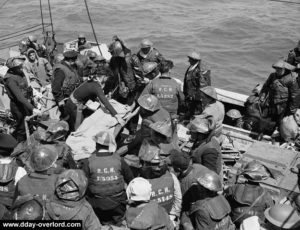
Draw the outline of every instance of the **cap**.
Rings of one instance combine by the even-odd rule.
[[[142,47],[140,48],[146,48],[154,46],[153,45],[153,43],[148,39],[143,39],[141,42],[140,46]]]
[[[197,51],[194,51],[190,52],[187,56],[192,59],[200,61],[201,60],[201,56],[200,53],[196,52]]]
[[[128,199],[131,201],[149,201],[151,196],[152,186],[149,181],[141,177],[137,177],[131,181],[127,187],[126,191]]]
[[[63,53],[65,59],[76,59],[78,55],[79,54],[75,51],[73,50],[69,50]]]
[[[206,95],[216,100],[218,100],[216,91],[214,87],[210,86],[205,86],[207,87],[200,88],[200,91],[204,93]]]

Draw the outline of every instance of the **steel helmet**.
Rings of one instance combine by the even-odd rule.
[[[150,124],[150,126],[149,127],[156,132],[157,132],[163,135],[168,138],[171,138],[173,133],[172,128],[172,124],[170,119],[163,121],[158,121],[154,123]]]
[[[295,69],[295,66],[292,65],[288,63],[282,59],[279,60],[271,66],[275,69],[284,69],[291,70],[291,71]]]
[[[161,106],[157,97],[153,95],[149,94],[144,94],[138,98],[138,104],[143,108],[152,112],[159,110],[161,107]]]
[[[88,50],[86,55],[90,58],[96,58],[97,54],[97,53],[91,50]]]
[[[33,151],[30,160],[31,167],[35,170],[34,171],[38,172],[47,170],[48,169],[53,166],[56,161],[58,157],[58,154],[55,148],[56,147],[54,147],[50,145],[43,145],[36,147]]]
[[[158,64],[155,62],[145,62],[142,67],[143,68],[143,72],[146,74],[149,74],[150,73],[157,68]]]
[[[142,47],[140,48],[146,48],[154,46],[153,45],[153,43],[148,39],[143,39],[141,42],[140,46]]]
[[[197,177],[197,182],[202,186],[211,191],[218,192],[218,191],[222,191],[222,182],[219,175],[215,172],[211,170],[208,169],[204,171],[198,179]]]
[[[25,58],[21,57],[12,57],[8,59],[7,58],[6,65],[9,69],[10,69],[21,66],[21,64],[22,66],[25,60]]]
[[[99,55],[97,55],[94,60],[94,62],[99,61],[99,62],[104,61],[105,61],[105,58],[103,56]]]
[[[81,33],[78,35],[78,39],[86,39],[86,38],[85,34]]]
[[[264,165],[263,165],[259,162],[255,160],[252,161],[246,164],[243,170],[242,175],[245,175],[248,179],[252,181],[257,182],[264,180],[270,177],[270,174]]]
[[[116,143],[115,138],[109,132],[105,131],[101,131],[95,135],[93,139],[95,142],[101,145],[106,146],[109,148],[109,152],[115,152],[117,144],[116,146]]]
[[[204,93],[206,95],[216,100],[218,100],[216,91],[214,87],[210,86],[205,86],[207,87],[200,88],[200,91]]]
[[[37,42],[37,36],[33,35],[29,35],[28,38],[29,41],[35,43]]]
[[[299,228],[295,228],[300,226],[300,216],[296,209],[289,205],[281,204],[277,204],[272,207],[265,210],[264,214],[266,219],[272,224],[278,227],[280,227],[284,229],[291,229],[289,228],[297,229]]]
[[[161,149],[150,140],[148,139],[144,139],[142,143],[141,147],[139,151],[139,155],[138,155],[140,159],[146,162],[155,163],[160,163],[160,159]]]
[[[201,60],[201,56],[200,53],[196,52],[197,51],[194,51],[190,52],[187,56],[192,59],[200,61]]]
[[[50,125],[47,130],[48,133],[51,133],[51,139],[52,141],[59,140],[67,135],[69,130],[69,126],[67,122],[65,121],[59,121],[55,123]]]
[[[242,116],[239,110],[235,109],[233,109],[229,110],[226,114],[227,116],[233,119],[238,119],[242,117]]]
[[[14,217],[12,217],[16,220],[43,220],[45,217],[45,209],[43,205],[42,198],[37,195],[28,194],[23,196],[18,196],[13,206],[14,212]]]
[[[136,177],[131,181],[127,187],[126,191],[129,201],[149,201],[151,196],[152,188],[152,186],[149,181],[141,177]]]
[[[206,134],[210,132],[211,130],[215,129],[216,125],[216,123],[212,116],[202,117],[204,116],[195,116],[195,118],[188,124],[187,128],[192,132],[194,132]]]
[[[111,56],[118,57],[125,57],[124,50],[123,52],[123,47],[121,43],[122,42],[116,41],[112,43],[109,47],[109,52],[113,55]]]
[[[77,201],[81,199],[84,195],[86,191],[88,183],[88,180],[83,171],[78,169],[70,169],[63,172],[59,175],[55,184],[56,194],[59,199],[74,201]]]

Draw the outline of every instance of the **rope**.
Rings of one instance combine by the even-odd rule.
[[[51,25],[52,35],[54,34],[53,22],[52,18],[52,14],[51,9],[50,0],[48,0],[48,5],[49,11],[50,21]]]
[[[42,4],[42,0],[38,1],[40,2],[40,8],[41,18],[42,24],[43,34],[43,36],[45,32],[44,23],[43,15]]]
[[[0,8],[1,10],[4,6],[9,0],[4,1],[0,6]]]
[[[27,31],[27,30],[35,28],[41,26],[41,24],[37,24],[37,25],[32,26],[22,30],[8,34],[1,36],[0,35],[0,39],[10,36],[10,35],[14,35],[21,32]]]
[[[6,38],[0,39],[0,43],[2,41],[8,40],[12,38],[19,37],[19,36],[27,34],[31,32],[39,31],[40,29],[41,28],[37,28],[35,29],[29,30],[23,33],[22,33],[12,36]],[[44,27],[48,27],[51,25],[47,25]]]
[[[84,0],[87,12],[89,19],[93,32],[94,37],[96,42],[101,56],[102,56],[102,53],[98,42],[96,34],[94,28],[90,14],[87,2],[87,0]]]

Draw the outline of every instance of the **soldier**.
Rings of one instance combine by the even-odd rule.
[[[213,118],[210,116],[205,118],[197,117],[192,120],[188,126],[191,133],[191,137],[194,141],[192,156],[193,162],[196,163],[201,164],[205,166],[218,174],[222,174],[222,156],[221,149],[218,138],[214,135],[215,125]]]
[[[200,176],[197,180],[199,187],[199,200],[192,204],[190,212],[190,217],[193,223],[194,229],[201,230],[213,229],[220,230],[234,230],[236,229],[230,217],[231,209],[229,203],[223,195],[220,195],[217,193],[222,191],[222,183],[220,177],[215,172],[211,171],[207,171]]]
[[[101,131],[95,136],[96,146],[96,150],[89,159],[84,160],[82,167],[89,180],[87,197],[93,207],[95,212],[102,224],[111,224],[119,226],[122,224],[126,208],[126,201],[127,199],[125,189],[125,183],[129,183],[133,179],[133,175],[129,167],[125,161],[114,153],[116,148],[116,144],[114,139],[110,133]]]
[[[101,224],[99,220],[93,210],[92,206],[87,201],[84,197],[88,183],[88,181],[82,170],[74,170],[70,169],[72,170],[67,170],[59,175],[55,184],[56,192],[54,198],[46,203],[47,219],[54,220],[82,220],[82,229],[87,230],[97,230],[102,228]]]
[[[52,73],[52,67],[50,63],[49,63],[47,59],[39,57],[34,49],[31,48],[27,50],[27,59],[24,63],[23,68],[24,73],[28,81],[31,86],[39,91],[41,90],[41,87],[45,87],[47,85],[51,83]]]
[[[16,122],[16,127],[12,135],[16,138],[18,142],[24,141],[26,138],[26,132],[25,127],[24,120],[26,116],[30,116],[32,113],[35,114],[41,115],[41,111],[37,109],[31,104],[32,96],[32,90],[29,86],[22,70],[23,63],[25,59],[17,57],[12,57],[7,60],[6,64],[9,69],[8,70],[4,78],[4,83],[8,96],[10,100],[10,110],[12,115]]]
[[[226,113],[227,119],[225,123],[235,127],[242,128],[243,128],[244,122],[243,117],[240,112],[240,111],[236,109],[232,109],[230,110]]]
[[[152,186],[151,199],[152,200],[157,202],[164,207],[169,215],[172,222],[176,227],[176,222],[180,216],[181,210],[182,195],[181,192],[180,184],[177,178],[173,173],[168,170],[168,167],[164,159],[160,157],[161,151],[159,147],[147,140],[141,147],[139,154],[143,166],[140,170],[140,176],[146,179],[148,179]]]
[[[65,102],[64,104],[64,99],[69,97],[71,94],[75,89],[81,82],[81,80],[78,74],[77,68],[76,65],[76,60],[78,55],[77,52],[73,51],[67,51],[63,53],[64,57],[64,60],[54,66],[53,70],[52,91],[55,100],[59,106],[61,112],[65,117],[63,109]]]
[[[177,150],[173,150],[170,157],[171,163],[174,170],[180,182],[183,200],[182,198],[182,213],[180,222],[182,226],[185,230],[189,229],[193,229],[192,223],[189,217],[189,212],[192,204],[198,200],[198,194],[199,192],[196,185],[197,183],[197,179],[205,172],[210,170],[204,166],[199,164],[193,164],[189,155],[185,152],[181,152]]]
[[[166,60],[164,61],[163,61],[160,69],[161,75],[151,81],[144,89],[142,94],[152,94],[158,98],[162,107],[166,109],[170,114],[173,119],[177,119],[178,117],[178,111],[179,105],[183,103],[184,101],[184,96],[180,88],[180,86],[170,75],[170,69],[173,68],[173,62],[171,61]]]
[[[246,164],[241,174],[248,180],[243,183],[238,183],[230,187],[226,191],[226,196],[231,206],[232,210],[232,219],[238,228],[243,220],[251,216],[255,215],[259,217],[261,224],[264,220],[264,211],[268,208],[274,205],[271,195],[263,188],[260,186],[259,182],[268,178],[270,175],[269,173],[263,165],[256,161],[252,161]]]
[[[219,137],[220,143],[221,141],[222,124],[225,116],[225,109],[223,104],[219,101],[218,102],[217,94],[215,88],[214,88],[210,86],[207,86],[200,89],[201,93],[202,101],[203,111],[201,115],[206,116],[211,116],[213,117],[216,124],[216,133],[215,135]]]
[[[260,100],[264,102],[268,96],[268,100],[270,109],[269,115],[273,121],[277,122],[278,126],[283,117],[289,114],[294,114],[299,105],[297,98],[299,94],[299,87],[297,81],[297,76],[290,73],[295,68],[282,60],[280,60],[271,66],[275,69],[275,72],[270,74],[269,78],[267,80],[264,84],[262,89],[260,93]]]
[[[112,117],[115,117],[118,122],[123,125],[125,123],[121,116],[117,112],[107,99],[104,94],[103,89],[105,82],[107,78],[105,75],[93,75],[90,80],[84,82],[71,93],[70,97],[67,101],[65,105],[64,110],[65,114],[69,116],[68,122],[70,127],[70,131],[74,131],[78,128],[81,123],[83,119],[83,112],[84,104],[89,100],[95,101],[94,100],[98,99],[110,113]]]
[[[14,196],[15,188],[17,183],[22,177],[26,175],[26,172],[24,168],[18,166],[15,160],[10,155],[15,147],[17,146],[17,142],[11,135],[5,134],[0,133],[0,204],[2,207],[0,208],[2,215],[5,215],[12,206]],[[1,214],[0,217],[1,220]]]
[[[183,91],[188,109],[187,108],[188,113],[186,115],[186,119],[190,119],[193,115],[201,114],[202,112],[202,105],[201,101],[200,88],[202,88],[206,86],[210,86],[211,84],[210,70],[204,70],[202,66],[201,65],[201,57],[199,53],[195,52],[191,52],[188,56],[189,61],[190,65],[187,70],[185,74],[184,81]]]
[[[82,33],[81,33],[78,35],[77,46],[79,53],[82,50],[91,48],[91,44],[87,42],[85,35]]]
[[[287,58],[287,63],[292,64],[290,65],[297,66],[295,65],[300,64],[300,41],[299,39],[297,46],[292,50],[290,50],[290,51]]]
[[[55,163],[58,157],[58,155],[53,146],[45,145],[35,147],[30,157],[30,164],[34,171],[23,177],[17,184],[15,196],[16,197],[21,195],[22,196],[27,194],[38,195],[44,200],[51,199],[54,195],[55,187],[55,183],[57,178],[57,174],[54,174],[51,170],[51,168],[56,166]]]
[[[146,63],[147,62],[156,62],[160,67],[160,65],[164,59],[164,58],[157,49],[153,47],[153,43],[148,39],[143,39],[140,45],[140,49],[138,53],[137,52],[137,56],[142,64]]]
[[[151,184],[145,179],[140,177],[137,177],[130,182],[126,190],[129,202],[129,206],[126,212],[126,217],[127,227],[130,229],[158,229],[173,230],[174,227],[170,220],[167,213],[164,208],[154,201],[150,201],[152,188]]]

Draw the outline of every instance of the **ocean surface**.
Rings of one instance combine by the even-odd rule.
[[[300,0],[294,0],[297,4],[284,3],[266,0],[167,0],[87,0],[98,40],[104,43],[110,43],[113,35],[118,35],[136,53],[142,38],[148,38],[154,42],[154,46],[167,58],[173,60],[175,64],[173,71],[174,76],[182,79],[188,65],[186,54],[194,49],[200,52],[205,65],[211,69],[213,85],[217,87],[242,93],[248,94],[255,85],[264,81],[272,70],[271,65],[279,59],[287,55],[289,50],[295,47],[300,37]],[[84,32],[89,40],[94,40],[85,5],[83,0],[50,0],[54,27],[56,32],[56,40],[64,42],[76,39],[79,32]],[[41,23],[39,0],[9,0],[0,10],[0,37],[36,24]],[[46,0],[42,0],[46,22],[49,22],[48,4]],[[19,40],[26,35],[13,39],[8,42]],[[4,46],[6,41],[0,41],[0,47]],[[5,0],[0,0],[1,5]]]

